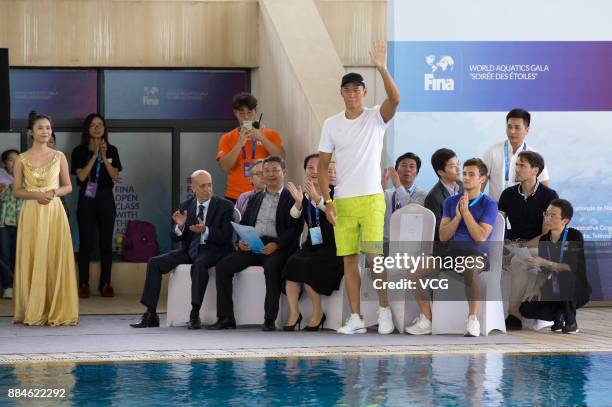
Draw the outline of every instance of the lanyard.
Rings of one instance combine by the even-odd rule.
[[[560,248],[560,251],[559,262],[562,263],[564,258],[563,247],[567,239],[568,229],[567,225],[562,236]],[[552,256],[550,250],[550,245],[547,245],[547,251],[549,260],[552,260]]]
[[[96,174],[95,180],[96,183],[99,182],[99,175],[101,167],[102,161],[103,161],[102,158],[101,152],[99,152],[98,155],[97,159],[96,170],[95,174]],[[89,176],[89,177],[91,181],[91,172]]]
[[[394,191],[391,198],[392,202],[392,213],[396,211],[397,209],[401,208],[401,204],[398,200],[396,203],[397,197],[397,191]],[[412,198],[416,192],[416,185],[412,185],[414,186],[409,190],[408,191],[410,197]]]
[[[509,172],[510,160],[508,151],[509,149],[509,144],[507,139],[504,143],[505,164],[505,182],[509,182]],[[526,143],[523,144],[523,149],[521,150],[525,151],[527,147]]]
[[[311,212],[310,207],[314,207],[315,213],[316,226],[319,226],[320,224],[319,208],[312,205],[313,204],[309,201],[308,215],[308,219],[309,227],[314,227],[312,221],[312,216]]]
[[[252,153],[251,157],[253,161],[255,159],[257,142],[256,141],[256,140],[251,139],[252,147]],[[244,145],[242,148],[242,155],[243,161],[246,161],[246,150]]]
[[[469,202],[469,207],[472,207],[476,205],[480,200],[483,196],[483,195],[481,192],[470,204]]]

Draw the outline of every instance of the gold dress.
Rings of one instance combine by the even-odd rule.
[[[55,197],[48,205],[39,204],[36,200],[24,200],[20,213],[17,237],[14,291],[14,322],[29,325],[76,325],[78,321],[78,306],[77,281],[71,234],[67,217],[60,199]],[[38,167],[34,166],[24,155],[20,154],[23,172],[23,186],[26,191],[49,191],[59,188],[60,175],[61,153],[56,152],[49,164]]]

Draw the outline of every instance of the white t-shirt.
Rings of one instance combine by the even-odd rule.
[[[537,152],[524,142],[522,146],[517,149],[516,153],[512,154],[512,147],[508,141],[508,156],[509,160],[508,173],[508,182],[505,181],[505,156],[504,152],[505,140],[491,146],[483,156],[483,160],[487,167],[489,172],[489,196],[496,201],[498,201],[504,189],[517,184],[515,180],[516,168],[516,161],[520,152],[525,150]],[[549,180],[550,178],[546,165],[538,178],[540,182]]]
[[[385,123],[380,113],[379,106],[371,108],[365,108],[360,116],[352,120],[347,119],[344,112],[339,113],[327,119],[323,125],[319,147],[319,151],[329,153],[335,153],[337,184],[335,188],[335,198],[344,198],[382,193],[380,164],[383,147],[383,140],[388,123]]]

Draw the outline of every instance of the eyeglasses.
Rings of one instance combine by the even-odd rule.
[[[265,174],[277,174],[282,172],[282,170],[281,168],[278,168],[274,169],[264,169],[263,172]]]
[[[90,129],[97,128],[104,128],[104,124],[100,123],[95,124],[93,123],[92,124],[91,123],[89,127]]]
[[[259,172],[252,172],[252,175],[256,176],[260,176],[260,178],[263,174],[263,172],[261,171],[257,171]]]
[[[556,217],[561,218],[561,216],[556,214],[545,212],[543,212],[544,219],[545,218],[550,218],[552,219]]]

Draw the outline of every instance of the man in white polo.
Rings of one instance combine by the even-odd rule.
[[[496,201],[499,201],[501,194],[505,189],[518,183],[515,179],[515,168],[518,155],[521,151],[536,151],[524,141],[529,131],[530,121],[530,113],[523,109],[515,108],[510,111],[506,117],[506,131],[507,139],[491,146],[483,156],[483,160],[489,170],[488,179],[489,191],[488,195]],[[538,181],[548,187],[550,177],[546,166],[538,177]]]
[[[368,108],[363,105],[367,91],[362,76],[356,73],[349,73],[342,78],[340,92],[345,104],[345,110],[327,119],[322,128],[319,150],[319,164],[318,168],[319,186],[328,185],[328,167],[334,152],[336,159],[337,183],[332,200],[328,189],[322,188],[326,209],[326,217],[334,226],[337,255],[343,257],[345,282],[352,314],[338,332],[343,334],[366,333],[365,325],[360,313],[360,294],[361,282],[359,270],[359,252],[367,253],[371,265],[375,256],[383,255],[383,241],[384,219],[386,206],[381,181],[381,158],[385,132],[389,122],[394,116],[400,101],[400,94],[387,68],[387,45],[379,41],[370,53],[372,61],[382,78],[387,97],[382,105]],[[379,290],[378,333],[388,334],[394,331],[392,316],[385,290]]]

